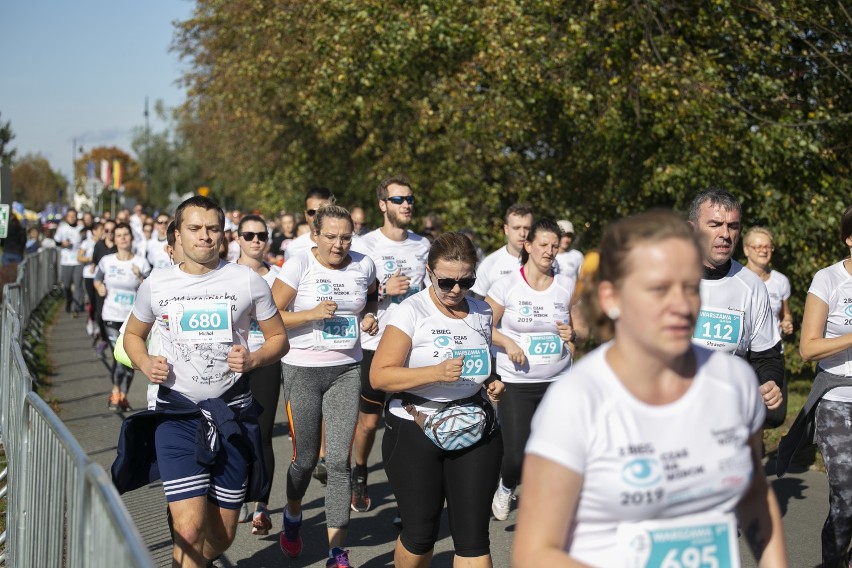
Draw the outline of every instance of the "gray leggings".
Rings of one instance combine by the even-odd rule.
[[[829,512],[822,530],[822,553],[823,565],[827,567],[847,566],[847,552],[852,536],[852,450],[849,445],[852,440],[852,403],[826,400],[821,400],[817,406],[815,418],[815,438],[824,460],[829,484]]]
[[[322,431],[323,418],[325,418],[326,464],[328,475],[326,501],[326,526],[333,528],[346,528],[349,522],[351,494],[349,459],[349,451],[357,420],[360,388],[360,365],[354,364],[327,367],[299,367],[282,363],[282,381],[294,452],[287,474],[287,499],[292,500],[302,500],[311,480],[311,474],[318,460]]]
[[[84,295],[85,291],[83,279],[83,265],[77,265],[71,266],[61,265],[60,274],[64,289],[66,302],[65,307],[66,312],[74,311],[76,313],[84,311]]]

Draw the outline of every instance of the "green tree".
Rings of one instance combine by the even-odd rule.
[[[16,150],[9,148],[9,145],[15,137],[15,135],[11,128],[10,120],[4,124],[0,120],[0,165],[5,166],[11,166],[12,162],[15,158]]]
[[[157,101],[154,106],[155,115],[167,124],[166,128],[159,132],[151,133],[142,127],[136,128],[133,133],[132,148],[140,160],[141,167],[144,172],[145,201],[156,208],[166,208],[170,201],[170,194],[175,193],[179,195],[196,190],[205,183],[198,164],[194,156],[194,150],[185,140],[178,130],[170,111],[165,107],[162,101]]]
[[[852,111],[852,20],[841,3],[795,0],[697,3],[612,0],[571,3],[558,0],[480,0],[466,3],[428,0],[415,4],[352,0],[319,0],[309,3],[262,0],[199,0],[192,18],[179,24],[175,47],[190,64],[184,78],[188,96],[180,121],[207,174],[267,207],[296,206],[305,187],[319,182],[332,188],[342,203],[369,203],[377,180],[392,172],[407,172],[414,182],[420,202],[441,215],[449,228],[473,226],[492,249],[503,239],[499,231],[505,207],[518,200],[530,201],[541,215],[568,216],[583,233],[586,247],[593,246],[607,222],[654,205],[685,210],[695,192],[710,185],[726,186],[743,200],[746,224],[767,224],[778,236],[778,267],[789,274],[796,294],[791,305],[798,314],[812,273],[846,253],[837,236],[839,214],[849,202],[852,157],[847,134]]]

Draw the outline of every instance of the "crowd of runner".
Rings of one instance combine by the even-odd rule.
[[[383,179],[375,191],[382,224],[370,231],[362,208],[343,209],[326,187],[308,190],[302,213],[281,212],[272,218],[221,209],[209,199],[195,196],[171,211],[149,216],[138,206],[103,221],[70,210],[56,232],[67,313],[85,315],[94,348],[111,365],[112,390],[106,403],[112,412],[132,411],[126,397],[136,368],[149,379],[148,410],[127,415],[112,476],[122,492],[162,478],[169,507],[176,566],[206,566],[229,548],[240,521],[250,522],[252,534],[267,535],[274,525],[267,508],[270,501],[284,502],[280,548],[291,559],[302,554],[302,532],[302,501],[313,475],[326,486],[325,511],[330,568],[352,566],[346,547],[351,514],[369,511],[368,461],[378,428],[384,422],[381,457],[398,507],[395,566],[428,567],[446,506],[457,566],[490,567],[490,519],[506,520],[522,486],[513,556],[515,566],[620,565],[655,566],[665,559],[688,567],[693,554],[714,566],[737,565],[739,530],[761,566],[787,566],[779,506],[761,468],[763,429],[780,426],[787,415],[782,336],[793,333],[789,280],[770,267],[774,239],[768,228],[752,227],[744,238],[745,266],[732,259],[743,227],[741,205],[728,191],[713,189],[696,194],[686,218],[661,210],[621,219],[606,228],[599,248],[586,257],[573,247],[574,225],[520,203],[507,208],[503,221],[506,244],[485,257],[470,230],[443,232],[438,216],[427,215],[416,233],[414,186],[402,176]],[[816,434],[829,473],[831,510],[822,534],[825,566],[846,566],[852,529],[852,497],[845,449],[852,412],[852,264],[848,259],[818,273],[808,295],[802,331],[802,356],[819,362],[821,379],[798,421],[805,424],[781,444],[788,457]],[[277,418],[287,420],[292,443],[285,488],[273,490],[272,428]],[[852,207],[842,214],[842,241],[852,249]],[[708,543],[697,537],[709,530],[716,536]]]

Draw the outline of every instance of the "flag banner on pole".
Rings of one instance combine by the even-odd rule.
[[[96,177],[95,175],[95,171],[96,167],[94,160],[89,160],[87,166],[87,178],[92,179]]]
[[[101,181],[105,184],[103,185],[109,186],[111,179],[110,165],[109,160],[103,159],[101,161]]]
[[[122,185],[122,167],[120,161],[116,159],[113,162],[113,189],[118,190]]]

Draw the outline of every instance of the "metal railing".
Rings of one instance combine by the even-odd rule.
[[[26,258],[19,266],[16,283],[4,285],[0,329],[0,429],[7,462],[7,469],[0,474],[0,483],[7,483],[0,493],[6,500],[5,530],[0,536],[0,562],[13,567],[47,566],[92,567],[146,567],[155,565],[148,551],[108,474],[98,465],[92,462],[67,428],[50,408],[32,389],[34,380],[27,366],[25,352],[31,357],[33,346],[24,340],[24,328],[34,323],[30,332],[35,343],[42,341],[40,334],[45,315],[38,306],[57,284],[57,250],[48,249]]]

